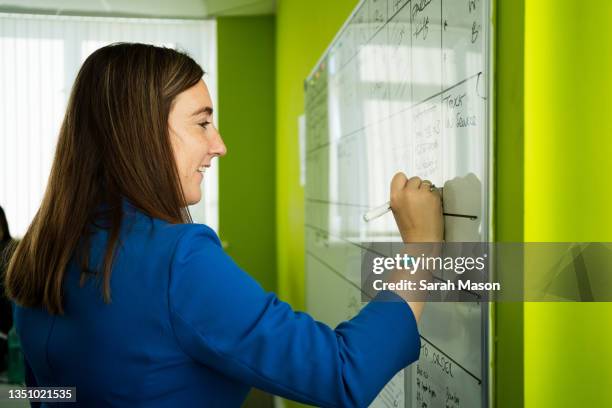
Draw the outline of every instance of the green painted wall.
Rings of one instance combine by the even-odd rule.
[[[217,19],[218,57],[218,100],[220,116],[220,131],[229,152],[220,162],[219,175],[219,225],[221,238],[229,244],[227,251],[237,263],[262,284],[266,290],[276,290],[276,274],[275,141],[275,18],[271,16],[221,17]]]
[[[304,112],[303,82],[353,9],[358,4],[358,0],[336,0],[332,1],[320,0],[303,1],[293,0],[279,0],[277,4],[276,39],[277,54],[276,63],[277,70],[276,95],[277,105],[276,128],[276,146],[277,150],[276,165],[276,185],[278,261],[278,287],[281,297],[297,308],[304,309],[304,191],[299,182],[298,116]]]
[[[525,16],[525,241],[612,241],[612,194],[609,187],[612,173],[612,126],[608,96],[612,94],[612,31],[609,24],[612,19],[612,3],[608,0],[572,1],[526,0]],[[535,303],[525,305],[525,399],[527,408],[566,407],[612,407],[612,323],[612,303],[574,304]]]
[[[299,182],[300,171],[298,137],[298,118],[304,111],[304,101],[303,82],[353,9],[358,4],[358,0],[336,0],[332,1],[320,0],[303,1],[295,0],[278,0],[276,26],[277,70],[276,95],[277,105],[276,128],[276,145],[277,149],[276,166],[277,243],[278,287],[280,297],[298,309],[304,309],[304,191]],[[302,404],[286,401],[285,406],[296,407]]]
[[[524,148],[523,144],[524,124],[524,0],[496,0],[494,10],[493,36],[494,40],[494,123],[494,183],[493,240],[503,242],[522,242],[524,234],[524,202],[523,198],[524,180]],[[523,304],[519,302],[491,304],[494,314],[492,328],[495,341],[493,350],[494,372],[493,382],[494,402],[491,406],[501,408],[518,408],[524,405],[523,362]],[[503,264],[497,264],[497,271],[500,276],[512,276],[511,280],[516,281],[516,270],[507,267]]]

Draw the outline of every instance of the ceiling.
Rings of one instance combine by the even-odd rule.
[[[220,16],[262,15],[275,14],[276,0],[174,0],[170,1],[164,0],[0,0],[0,11],[7,12],[25,12],[64,15],[89,15],[112,16],[148,17],[165,18],[210,18]]]

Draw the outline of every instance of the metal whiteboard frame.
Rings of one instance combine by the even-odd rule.
[[[493,195],[494,189],[494,136],[493,132],[494,114],[494,70],[494,29],[493,0],[485,0],[484,12],[487,24],[485,42],[485,66],[488,72],[485,76],[487,83],[487,100],[485,105],[487,121],[485,131],[485,150],[487,155],[486,162],[487,182],[484,187],[487,199],[486,217],[487,223],[487,228],[485,236],[485,242],[490,242],[494,236],[494,226],[493,219],[494,199]],[[482,377],[488,382],[483,385],[483,406],[489,408],[495,400],[494,389],[494,368],[493,364],[494,337],[491,324],[493,317],[492,313],[493,309],[490,302],[483,302],[482,311],[483,337],[482,341],[483,347]],[[491,268],[495,260],[490,260],[489,266],[491,275]]]
[[[494,7],[494,0],[486,0],[485,7],[485,15],[488,21],[485,42],[485,50],[487,54],[485,61],[487,72],[488,91],[486,107],[487,111],[486,140],[486,149],[488,153],[487,162],[487,178],[486,191],[488,199],[487,214],[487,220],[488,224],[486,241],[490,243],[495,235],[494,212],[495,196],[494,198],[495,187],[494,183],[495,177],[495,111],[495,75],[496,35],[496,17]],[[495,309],[490,302],[484,303],[483,324],[486,328],[484,342],[486,349],[483,355],[487,357],[483,364],[486,369],[487,387],[483,387],[486,407],[491,407],[496,398],[495,391],[495,371],[496,365],[494,360],[495,346],[495,335],[492,323],[494,318]],[[495,257],[492,253],[489,266],[489,276],[495,276]]]
[[[485,163],[486,181],[483,185],[487,205],[484,212],[486,223],[486,230],[484,234],[484,242],[490,242],[495,235],[493,218],[494,200],[494,179],[495,175],[494,160],[494,149],[495,145],[494,132],[494,125],[495,116],[494,101],[495,55],[494,41],[495,35],[493,0],[483,0],[486,29],[484,49],[486,54],[484,58],[484,65],[487,71],[485,76],[487,91],[487,100],[485,107],[486,124],[484,128],[485,136]],[[482,396],[483,408],[488,408],[495,399],[495,379],[493,362],[495,345],[491,324],[494,312],[490,302],[482,302],[481,309],[483,330],[481,340],[482,348]],[[304,84],[315,74],[321,64],[328,56],[330,51],[357,13],[367,0],[360,0],[351,12],[306,77]],[[405,375],[405,391],[408,380],[411,379],[411,375]],[[406,399],[404,404],[408,408],[413,408],[409,405],[411,400]],[[490,271],[494,264],[494,261],[490,261]],[[405,3],[413,2],[409,0]]]

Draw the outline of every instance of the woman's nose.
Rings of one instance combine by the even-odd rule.
[[[219,132],[217,130],[214,140],[212,152],[216,155],[220,157],[224,156],[227,152],[227,149]]]

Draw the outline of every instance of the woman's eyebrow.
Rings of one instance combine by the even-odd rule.
[[[213,108],[207,106],[198,109],[190,115],[193,117],[203,113],[210,115],[214,114],[213,113]]]

